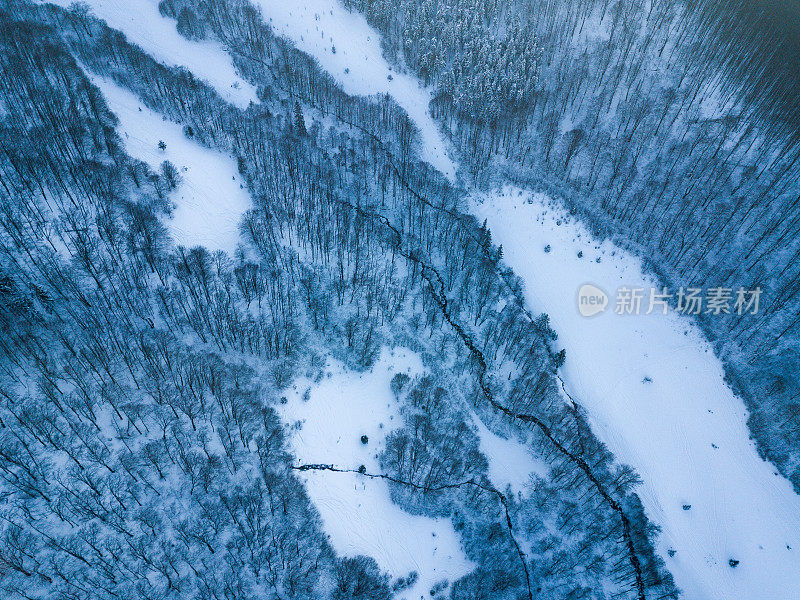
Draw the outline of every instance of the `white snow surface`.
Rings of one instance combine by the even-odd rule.
[[[83,0],[91,9],[91,14],[105,21],[109,27],[121,31],[129,41],[137,45],[157,61],[168,66],[181,66],[192,72],[195,76],[212,85],[221,96],[231,103],[241,108],[247,108],[250,102],[259,103],[255,87],[238,75],[230,57],[219,43],[208,41],[190,41],[179,34],[176,28],[176,21],[162,16],[158,9],[158,0]],[[49,3],[66,8],[75,4],[75,0],[45,0]]]
[[[511,437],[507,439],[500,436],[488,429],[478,416],[474,414],[473,418],[477,431],[481,453],[487,458],[488,466],[488,478],[494,487],[504,493],[509,486],[513,492],[525,492],[532,476],[537,475],[545,478],[549,472],[549,466],[533,456],[525,443]]]
[[[276,34],[283,36],[300,50],[316,59],[319,65],[333,77],[347,94],[365,96],[389,94],[405,111],[419,130],[421,140],[420,157],[452,181],[455,177],[455,165],[447,153],[448,146],[438,126],[429,113],[431,92],[422,86],[416,77],[394,71],[383,57],[379,33],[372,29],[362,15],[348,11],[337,0],[306,0],[299,2],[280,0],[251,0],[261,8],[263,18]]]
[[[146,163],[158,173],[164,160],[168,160],[176,166],[182,180],[170,196],[175,205],[172,217],[165,222],[176,243],[189,247],[200,245],[211,251],[222,250],[230,254],[235,251],[239,238],[238,225],[244,213],[252,205],[249,193],[242,186],[235,159],[222,153],[205,147],[185,136],[182,127],[146,107],[136,95],[112,81],[94,74],[90,74],[91,81],[101,90],[109,108],[119,119],[117,130],[129,155]],[[159,140],[166,143],[164,151],[158,148]]]
[[[374,558],[381,569],[395,577],[403,577],[415,570],[419,575],[418,583],[398,596],[410,600],[426,597],[434,584],[446,579],[452,582],[472,571],[475,566],[463,554],[459,538],[450,521],[409,514],[392,502],[387,480],[368,478],[356,473],[341,473],[326,471],[305,471],[302,475],[308,493],[319,512],[333,548],[343,556],[367,555]],[[289,445],[299,464],[328,464],[340,469],[356,469],[363,464],[369,474],[381,473],[377,457],[387,434],[402,423],[399,408],[390,388],[390,380],[397,372],[405,372],[412,376],[424,371],[419,356],[406,350],[385,351],[369,371],[360,374],[331,359],[327,371],[329,375],[318,382],[302,379],[297,381],[286,396],[287,403],[279,406],[279,413],[289,431]],[[362,444],[361,435],[368,435],[368,444]],[[301,427],[291,428],[299,420]],[[308,390],[308,399],[302,398]]]
[[[587,410],[593,429],[620,461],[635,466],[644,483],[638,490],[649,518],[663,529],[656,546],[687,600],[783,600],[800,597],[800,498],[772,465],[759,458],[746,425],[747,412],[742,402],[723,381],[723,368],[704,336],[690,319],[676,314],[614,315],[614,299],[619,286],[651,288],[655,283],[643,274],[641,260],[608,242],[597,242],[586,228],[543,195],[509,187],[478,197],[472,207],[477,217],[487,219],[495,243],[503,246],[505,262],[526,282],[526,300],[532,309],[548,313],[568,357],[561,372],[568,392]],[[610,296],[608,311],[592,318],[581,317],[577,309],[577,289],[588,282],[600,287]],[[728,565],[729,559],[741,561],[735,569]]]

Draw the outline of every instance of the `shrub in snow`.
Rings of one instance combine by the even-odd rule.
[[[410,588],[417,582],[419,576],[417,571],[412,571],[405,577],[401,577],[396,580],[392,586],[392,591],[397,592]]]
[[[336,567],[336,584],[332,596],[336,600],[383,600],[391,595],[388,583],[388,576],[381,573],[375,560],[369,557],[359,556],[352,558],[343,558]]]
[[[168,190],[174,190],[180,182],[180,174],[174,164],[169,161],[164,161],[161,165],[161,174],[167,185]]]
[[[405,373],[397,373],[392,379],[390,385],[392,391],[395,396],[399,395],[403,390],[406,384],[410,381],[410,377]]]

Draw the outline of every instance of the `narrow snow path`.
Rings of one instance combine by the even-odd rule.
[[[402,599],[413,600],[427,596],[431,586],[443,580],[454,581],[467,574],[475,567],[462,553],[459,537],[449,520],[411,515],[392,502],[387,481],[380,479],[370,479],[355,473],[341,473],[326,471],[307,471],[302,474],[308,493],[321,515],[325,529],[335,550],[345,556],[367,555],[374,558],[381,569],[395,577],[404,577],[414,570],[420,575],[414,586],[397,596]],[[288,428],[290,447],[300,464],[329,464],[341,469],[357,469],[363,464],[370,473],[381,473],[377,457],[387,434],[402,423],[390,386],[391,377],[398,372],[421,373],[423,369],[420,358],[412,353],[396,350],[391,353],[386,350],[370,371],[363,373],[352,372],[339,363],[331,360],[327,376],[318,382],[299,380],[293,386],[278,412]],[[363,435],[367,435],[367,444],[360,441]]]
[[[241,108],[247,108],[250,102],[259,102],[255,88],[238,75],[230,57],[218,43],[207,41],[193,42],[181,36],[176,29],[176,21],[163,17],[158,10],[158,0],[83,0],[91,8],[90,13],[106,22],[109,27],[121,31],[129,41],[139,46],[157,61],[168,66],[181,66],[192,72],[195,76],[211,84],[224,99]],[[75,0],[45,0],[66,9],[75,4]]]
[[[622,316],[614,313],[616,290],[622,286],[647,288],[642,310],[646,310],[653,281],[643,275],[640,260],[607,242],[599,243],[582,225],[543,195],[507,188],[477,199],[472,209],[481,220],[486,217],[495,243],[503,246],[505,262],[526,282],[526,299],[533,310],[547,312],[568,356],[562,372],[568,391],[587,409],[593,429],[620,461],[634,466],[644,480],[639,492],[649,517],[663,529],[656,543],[685,598],[715,600],[783,600],[800,597],[800,498],[772,465],[761,460],[749,435],[744,404],[723,381],[723,368],[706,339],[692,321],[673,312]],[[589,282],[609,294],[609,309],[589,319],[579,315],[577,301],[578,289]],[[741,561],[734,569],[728,560]]]
[[[203,146],[185,136],[182,127],[146,107],[135,94],[111,81],[87,71],[93,83],[101,90],[108,106],[120,121],[117,130],[129,155],[148,164],[154,171],[159,172],[164,161],[168,160],[176,167],[181,181],[169,197],[175,204],[173,215],[166,223],[176,243],[189,247],[203,245],[210,251],[222,250],[230,254],[235,251],[239,238],[238,225],[244,213],[251,205],[249,193],[242,187],[236,161],[231,157]],[[167,144],[163,150],[159,148],[159,140]]]
[[[404,109],[420,131],[421,142],[420,157],[453,181],[455,177],[455,165],[447,154],[447,144],[429,112],[431,93],[421,85],[416,77],[393,71],[382,55],[380,34],[371,28],[361,14],[348,12],[337,0],[305,0],[301,3],[282,0],[251,0],[261,8],[263,17],[275,33],[288,39],[300,50],[314,57],[320,66],[330,74],[347,94],[365,96],[387,93]]]

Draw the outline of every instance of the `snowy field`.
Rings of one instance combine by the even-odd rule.
[[[169,196],[175,205],[174,214],[166,223],[176,243],[187,247],[202,245],[210,251],[221,250],[234,253],[239,238],[238,225],[245,211],[250,208],[250,197],[246,189],[242,189],[236,161],[231,157],[205,147],[187,138],[180,126],[144,106],[136,95],[105,78],[90,74],[92,82],[101,90],[110,109],[120,120],[117,130],[129,155],[148,164],[154,171],[159,172],[163,161],[168,160],[175,165],[182,179],[178,186]],[[159,140],[167,144],[164,150],[159,149]]]
[[[499,491],[505,492],[509,486],[514,493],[524,492],[534,474],[546,478],[549,472],[549,466],[532,455],[525,443],[513,438],[503,438],[488,429],[481,421],[477,415],[473,415],[473,421],[476,427],[481,451],[488,461],[488,477],[493,486]]]
[[[168,66],[182,66],[214,87],[223,98],[241,108],[246,108],[250,102],[258,102],[255,88],[238,75],[229,56],[219,44],[205,41],[199,42],[188,41],[176,31],[176,21],[161,16],[158,7],[158,0],[85,0],[81,3],[89,6],[93,15],[105,21],[109,26],[122,32],[129,41],[137,45],[159,62]],[[49,3],[66,8],[74,4],[76,0],[45,0]]]
[[[478,219],[487,218],[495,243],[503,246],[505,260],[526,283],[526,299],[533,310],[547,312],[568,358],[561,372],[568,392],[587,409],[593,429],[620,461],[634,466],[644,481],[639,491],[649,517],[662,528],[657,547],[687,599],[742,600],[783,600],[800,597],[800,498],[772,465],[761,460],[748,434],[745,407],[723,381],[723,368],[707,341],[689,319],[674,314],[614,315],[615,292],[620,286],[651,288],[654,283],[643,275],[639,259],[606,242],[598,243],[581,224],[541,195],[508,188],[478,199],[473,208]],[[587,282],[600,287],[610,296],[608,311],[588,319],[578,314],[577,290]],[[730,559],[741,561],[734,569],[729,565]]]
[[[313,57],[342,87],[345,92],[351,95],[368,96],[378,94],[389,94],[405,111],[419,129],[422,144],[420,157],[450,179],[454,180],[456,168],[447,153],[447,145],[437,125],[429,114],[430,91],[424,88],[415,77],[393,71],[382,54],[379,34],[372,29],[360,14],[348,12],[337,0],[306,0],[299,2],[280,0],[252,0],[261,9],[263,17],[275,33],[288,39],[299,49]]]
[[[410,515],[392,502],[387,481],[380,479],[371,479],[355,473],[339,473],[327,471],[307,471],[302,474],[309,495],[319,512],[333,548],[341,555],[354,556],[361,554],[373,557],[381,569],[397,579],[415,571],[420,575],[417,583],[398,597],[413,600],[428,596],[428,589],[442,580],[454,581],[472,571],[475,566],[463,554],[458,536],[449,520]],[[331,359],[326,376],[319,383],[301,379],[295,382],[279,412],[289,431],[289,444],[298,464],[326,464],[342,469],[357,469],[364,464],[368,473],[381,473],[377,457],[388,433],[402,423],[398,407],[390,388],[391,378],[400,371],[412,376],[423,371],[419,356],[412,353],[397,350],[384,352],[371,370],[364,373],[353,372]],[[367,435],[368,443],[362,444],[361,435]],[[302,426],[292,428],[298,421]]]

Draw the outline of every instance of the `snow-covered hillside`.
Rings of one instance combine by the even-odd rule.
[[[186,137],[181,126],[168,120],[144,106],[137,96],[107,79],[96,75],[91,75],[92,82],[101,90],[110,109],[119,119],[118,134],[122,137],[127,153],[147,164],[158,173],[164,161],[169,161],[178,169],[180,184],[169,196],[175,207],[173,215],[166,223],[176,243],[189,247],[199,245],[205,246],[209,251],[222,250],[233,254],[239,239],[238,226],[243,213],[250,208],[250,196],[242,184],[235,159],[205,147]],[[159,148],[159,141],[164,141],[165,148]]]
[[[322,516],[325,529],[335,550],[346,556],[366,555],[374,558],[381,569],[396,577],[404,577],[414,570],[420,575],[417,584],[399,596],[411,600],[426,596],[433,585],[444,580],[451,582],[469,573],[475,567],[462,553],[458,535],[449,521],[408,514],[392,502],[387,480],[370,478],[354,472],[304,471],[303,476],[309,495]],[[369,371],[361,374],[350,371],[340,363],[332,360],[325,378],[318,382],[299,380],[294,383],[280,414],[290,432],[290,446],[299,464],[327,464],[339,469],[357,471],[362,464],[370,474],[381,473],[377,457],[387,434],[401,423],[398,408],[390,389],[391,378],[397,373],[419,374],[423,370],[420,358],[415,354],[400,350],[385,352]]]
[[[258,102],[255,88],[237,74],[229,55],[218,44],[211,42],[193,42],[180,35],[176,29],[175,21],[162,17],[158,9],[158,0],[89,0],[80,3],[89,6],[91,14],[105,21],[109,26],[122,32],[129,41],[139,46],[156,60],[168,66],[181,66],[212,85],[221,96],[241,108],[246,108],[250,102]],[[75,4],[75,0],[45,0],[49,3],[67,8]]]
[[[424,88],[415,77],[393,70],[382,55],[380,35],[372,29],[361,15],[349,12],[335,0],[305,0],[301,2],[288,2],[280,0],[254,0],[254,4],[260,7],[264,18],[277,34],[284,36],[299,49],[313,57],[342,87],[348,94],[366,96],[387,93],[404,109],[420,131],[422,146],[419,150],[421,158],[452,180],[455,176],[455,165],[446,152],[448,146],[437,125],[429,114],[430,91]]]
[[[526,283],[526,299],[533,310],[547,312],[568,358],[561,372],[568,392],[587,410],[593,429],[620,461],[634,466],[644,481],[639,491],[650,519],[663,529],[657,544],[686,599],[744,599],[779,600],[800,596],[800,501],[787,480],[777,475],[774,467],[759,458],[746,425],[747,414],[742,402],[725,383],[722,366],[698,328],[687,318],[673,314],[615,315],[614,295],[619,286],[652,288],[655,282],[643,275],[640,260],[608,242],[598,243],[584,226],[544,196],[511,187],[475,199],[474,212],[481,219],[487,218],[495,243],[503,246],[505,260]],[[587,319],[578,313],[577,290],[589,282],[609,293],[611,306],[605,313]],[[728,561],[740,561],[734,568]]]

